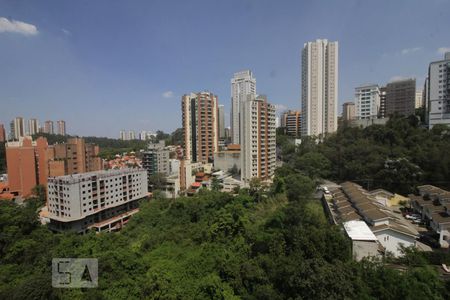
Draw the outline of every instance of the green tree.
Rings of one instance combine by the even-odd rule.
[[[156,173],[156,174],[149,176],[148,179],[149,187],[151,187],[152,191],[159,190],[161,190],[165,188],[167,184],[167,178],[165,174],[163,173]]]
[[[43,185],[37,185],[33,187],[32,192],[33,196],[35,196],[41,205],[45,205],[47,196],[46,191],[46,187]]]
[[[322,154],[318,152],[310,152],[303,155],[294,161],[294,165],[297,170],[310,177],[314,179],[326,178],[330,172],[331,162]]]
[[[309,177],[299,174],[290,175],[285,178],[286,190],[287,196],[289,201],[295,202],[308,200],[312,197],[312,193],[313,193],[315,189],[315,185],[313,181]]]
[[[218,177],[213,177],[211,181],[211,189],[214,191],[220,191],[222,188],[222,186],[220,182],[217,178]]]

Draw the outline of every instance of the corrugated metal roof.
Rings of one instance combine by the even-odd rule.
[[[370,229],[364,221],[363,221],[354,220],[343,223],[345,229],[349,237],[353,240],[377,241],[377,238]]]

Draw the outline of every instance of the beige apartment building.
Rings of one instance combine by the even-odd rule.
[[[347,122],[355,119],[356,117],[356,110],[355,103],[353,102],[345,102],[343,105],[343,114],[342,112],[343,121],[347,121]]]
[[[48,145],[46,138],[40,137],[34,142],[31,137],[21,137],[18,141],[8,142],[6,145],[6,156],[8,168],[8,181],[11,193],[17,196],[26,197],[30,196],[33,187],[39,184],[43,185],[47,185],[47,178],[51,177],[69,175],[101,170],[103,169],[103,163],[99,155],[99,146],[92,144],[88,144],[81,138],[74,138],[70,139],[64,144]]]
[[[57,123],[57,133],[58,135],[62,135],[65,136],[66,134],[66,122],[63,120],[58,120]]]
[[[295,136],[300,136],[301,130],[301,111],[290,110],[285,112],[284,112],[281,117],[281,127],[285,128],[285,130],[288,135]]]
[[[67,143],[54,145],[48,147],[49,172],[49,176],[59,176],[89,172],[101,170],[103,169],[102,161],[100,157],[98,157],[99,153],[99,146],[94,144],[86,143],[84,139],[80,138],[69,138]]]
[[[193,162],[210,162],[214,159],[214,154],[218,149],[218,97],[210,92],[200,92],[182,96],[182,121],[184,133],[184,149],[185,159],[190,160]]]
[[[275,106],[267,102],[266,96],[260,95],[256,97],[249,95],[246,101],[242,101],[240,110],[241,138],[241,180],[247,183],[253,178],[257,177],[264,180],[269,179],[274,175],[276,160],[276,137],[275,114]]]

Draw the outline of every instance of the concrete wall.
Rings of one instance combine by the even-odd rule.
[[[362,258],[367,257],[376,257],[380,256],[379,252],[378,251],[378,243],[375,241],[362,241],[354,240],[356,241],[352,241],[352,255],[355,260],[358,261],[362,260]]]
[[[239,171],[241,169],[240,152],[238,151],[222,151],[214,154],[214,167],[216,170],[220,170],[227,171],[232,168],[235,164]]]

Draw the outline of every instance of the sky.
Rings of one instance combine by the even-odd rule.
[[[339,42],[339,105],[353,98],[354,88],[360,84],[371,83],[385,84],[391,80],[414,76],[420,89],[423,85],[429,62],[442,58],[445,51],[450,51],[450,0],[429,0],[425,1],[405,0],[388,1],[350,0],[343,1],[233,0],[146,0],[121,1],[83,0],[42,0],[38,1],[0,0],[0,123],[8,124],[14,117],[37,118],[41,121],[64,119],[69,133],[84,136],[99,136],[118,137],[120,130],[162,130],[169,132],[181,126],[181,95],[206,90],[218,95],[219,103],[225,105],[227,122],[229,118],[231,76],[240,70],[251,69],[257,81],[257,93],[267,95],[269,102],[278,105],[279,112],[285,109],[300,109],[300,57],[303,43],[321,38]]]

